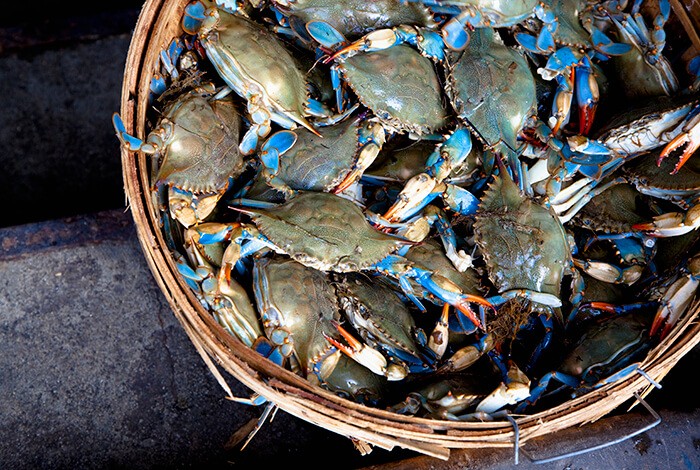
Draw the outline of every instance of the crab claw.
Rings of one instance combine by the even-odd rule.
[[[700,204],[692,207],[684,214],[677,212],[667,213],[653,218],[653,221],[645,223],[633,224],[632,229],[646,232],[648,235],[656,237],[668,237],[684,235],[700,227]]]
[[[526,399],[530,396],[530,380],[517,366],[514,362],[511,362],[505,380],[476,406],[476,411],[479,412],[493,413],[507,405],[512,405],[520,402]]]
[[[676,174],[679,170],[700,146],[700,118],[700,114],[696,114],[688,124],[692,123],[692,126],[688,125],[684,126],[684,130],[664,147],[657,160],[657,166],[675,150],[685,146],[680,158],[670,174]]]
[[[448,320],[450,305],[446,303],[443,306],[442,314],[428,340],[428,346],[436,355],[438,359],[442,358],[447,349],[448,343],[449,325]]]
[[[359,138],[358,143],[361,147],[355,163],[345,178],[331,191],[335,194],[341,193],[361,178],[366,169],[375,161],[385,142],[385,133],[381,124],[369,122],[360,128],[358,132]]]
[[[667,144],[659,155],[657,162],[658,165],[675,150],[685,146],[685,148],[678,162],[671,173],[675,175],[678,171],[700,146],[700,106],[695,106],[686,117],[678,135]]]
[[[700,283],[700,256],[696,255],[687,262],[689,273],[677,280],[669,287],[660,301],[660,306],[653,321],[650,331],[650,335],[654,335],[660,332],[660,338],[664,338],[675,324],[682,314],[686,311],[694,297]]]
[[[575,83],[576,99],[578,104],[579,116],[579,133],[582,135],[588,135],[592,127],[600,95],[598,84],[592,69],[592,65],[587,56],[583,56],[580,64],[575,69]]]
[[[443,191],[435,189],[439,186],[438,180],[426,173],[420,173],[409,180],[406,184],[394,203],[386,212],[382,217],[391,222],[395,222],[406,219],[421,209]]]
[[[346,55],[351,52],[362,51],[368,52],[386,49],[402,41],[394,30],[385,28],[372,31],[360,39],[343,47],[330,56],[330,60],[334,60],[340,56]]]
[[[385,357],[378,351],[359,341],[340,325],[337,321],[332,321],[333,325],[348,343],[347,346],[336,339],[324,333],[325,338],[335,347],[350,357],[357,362],[376,374],[387,377],[388,381],[394,381],[401,380],[408,375],[408,370],[398,364],[393,363],[388,365]]]

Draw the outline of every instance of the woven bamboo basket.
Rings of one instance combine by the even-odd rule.
[[[165,242],[150,192],[148,156],[122,149],[122,163],[125,191],[146,260],[174,313],[197,350],[226,393],[232,395],[227,382],[232,377],[292,415],[362,443],[389,450],[398,447],[446,460],[451,449],[495,447],[510,448],[534,438],[597,420],[637,395],[643,397],[653,389],[652,383],[641,374],[635,374],[544,411],[515,419],[516,428],[510,421],[478,422],[458,422],[405,416],[351,402],[311,384],[301,377],[270,362],[227,333],[201,305],[179,274]],[[159,53],[180,33],[179,24],[183,9],[189,0],[146,0],[134,30],[125,66],[120,113],[129,134],[145,139],[148,105],[149,82],[159,65]],[[696,301],[669,335],[648,354],[640,367],[653,381],[660,382],[676,363],[700,341],[700,324],[697,320],[700,302]],[[698,24],[695,11],[673,1],[674,13],[689,39],[687,57],[700,52],[700,38],[692,25]]]

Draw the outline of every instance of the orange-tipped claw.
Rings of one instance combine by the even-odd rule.
[[[617,307],[613,304],[608,303],[604,302],[600,302],[594,301],[595,302],[590,302],[585,305],[589,306],[591,308],[608,312],[613,313],[617,310]]]
[[[685,145],[686,146],[679,160],[670,174],[676,174],[679,170],[700,146],[700,141],[696,142],[693,142],[688,133],[682,133],[677,136],[666,145],[660,154],[657,160],[657,166],[675,150]]]
[[[348,188],[358,180],[361,176],[360,170],[352,170],[331,192],[334,194],[338,194],[342,192]]]
[[[483,325],[480,319],[472,309],[469,304],[473,302],[494,310],[495,312],[495,307],[487,300],[479,296],[467,294],[463,294],[463,298],[456,302],[453,306],[462,313],[479,329],[485,331],[485,325]]]
[[[345,329],[336,321],[332,321],[332,324],[348,343],[348,346],[331,337],[324,333],[324,335],[329,342],[338,349],[351,357],[354,353],[362,347],[362,343],[359,341],[350,333]]]
[[[670,326],[666,324],[668,315],[666,309],[662,308],[655,316],[650,329],[650,336],[654,336],[658,334],[661,329],[661,333],[660,337],[663,338],[668,331]]]
[[[348,45],[335,52],[335,53],[328,57],[327,61],[323,61],[327,63],[334,60],[338,57],[351,51],[355,51],[360,50],[364,43],[361,41],[357,41]]]
[[[400,208],[400,204],[398,204],[398,200],[396,204],[395,202],[386,212],[382,217],[389,222],[394,223],[392,222],[397,222],[398,218],[397,219],[396,215]]]
[[[592,105],[588,106],[581,106],[579,109],[579,133],[582,135],[588,135],[593,125],[597,105]]]

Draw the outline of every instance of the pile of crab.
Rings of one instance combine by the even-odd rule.
[[[258,0],[244,3],[201,1],[187,3],[182,16],[182,34],[163,51],[151,84],[151,115],[144,140],[128,134],[118,114],[112,119],[121,145],[149,156],[153,199],[164,235],[183,278],[217,322],[232,335],[267,358],[348,399],[410,415],[458,420],[487,420],[506,413],[531,413],[635,373],[646,353],[665,336],[688,309],[699,283],[700,160],[690,158],[700,143],[700,103],[695,80],[700,60],[690,60],[679,70],[678,51],[665,47],[664,25],[671,16],[669,2],[561,1]]]

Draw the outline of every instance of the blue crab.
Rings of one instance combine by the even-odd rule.
[[[150,131],[145,141],[126,133],[125,127],[117,113],[113,114],[113,122],[117,135],[123,146],[132,151],[139,151],[152,156],[153,166],[157,169],[152,177],[152,184],[154,192],[167,187],[168,206],[173,217],[187,228],[204,220],[210,215],[229,186],[231,180],[243,173],[248,164],[237,148],[243,123],[233,100],[227,97],[218,98],[212,85],[208,84],[194,89],[181,95],[166,107],[156,127]]]
[[[700,254],[696,253],[691,256],[684,255],[673,268],[663,276],[655,280],[645,291],[645,296],[658,305],[650,330],[650,336],[658,335],[660,339],[666,337],[682,315],[686,313],[697,292],[700,285]]]
[[[239,260],[260,248],[267,247],[286,254],[305,265],[322,271],[343,272],[368,271],[387,275],[398,279],[403,288],[409,280],[414,280],[465,315],[476,325],[482,325],[470,307],[471,303],[491,307],[490,303],[481,297],[468,293],[462,293],[448,280],[408,261],[395,253],[399,248],[415,244],[407,240],[378,231],[370,225],[360,207],[350,200],[326,192],[300,192],[283,204],[266,204],[249,202],[258,207],[233,207],[238,211],[250,217],[253,223],[240,223],[228,224],[214,235],[199,238],[202,243],[216,243],[222,240],[230,241],[225,253],[223,269],[229,273]]]
[[[554,45],[553,33],[556,29],[556,19],[544,4],[538,0],[517,0],[504,2],[500,0],[430,0],[421,2],[430,8],[433,12],[445,15],[449,18],[441,27],[442,36],[447,47],[456,51],[464,50],[470,42],[470,32],[477,28],[505,28],[515,26],[535,16],[541,19],[549,26],[544,28],[538,33],[536,41],[543,47],[547,45]]]
[[[638,369],[639,362],[649,350],[654,342],[649,339],[651,317],[648,310],[640,309],[624,314],[617,314],[611,317],[603,314],[610,311],[601,304],[603,315],[597,315],[587,321],[576,338],[568,348],[556,370],[543,375],[532,389],[530,396],[514,409],[516,413],[521,413],[536,403],[545,394],[552,379],[565,385],[579,395],[591,390],[627,377]],[[596,305],[589,306],[595,309]]]
[[[304,266],[288,258],[274,256],[258,258],[254,262],[252,275],[255,298],[265,331],[273,347],[278,349],[283,359],[291,363],[291,369],[297,371],[309,381],[332,391],[341,396],[369,405],[378,405],[386,392],[387,379],[373,372],[342,354],[333,344],[341,339],[335,325],[341,318],[340,310],[334,287],[325,273]]]
[[[436,146],[432,153],[427,157],[423,171],[415,175],[405,182],[403,189],[396,195],[394,203],[383,213],[383,218],[389,222],[395,222],[404,221],[414,216],[427,207],[431,202],[440,197],[451,210],[463,215],[469,215],[475,210],[478,200],[472,193],[458,184],[447,181],[454,171],[459,171],[468,160],[472,150],[472,142],[468,129],[460,127],[445,136],[444,140]]]
[[[636,159],[623,167],[624,178],[635,186],[640,193],[659,199],[670,201],[674,205],[671,210],[666,212],[660,209],[651,221],[645,220],[639,221],[632,226],[633,230],[652,237],[673,237],[685,234],[695,230],[700,227],[700,180],[698,172],[698,162],[694,161],[685,165],[674,174],[670,171],[674,164],[666,160],[657,163],[655,156],[659,154],[658,150]]]
[[[438,378],[431,377],[410,384],[412,391],[408,393],[403,401],[393,404],[389,409],[399,414],[457,421],[467,421],[474,417],[487,418],[485,414],[464,413],[468,410],[472,410],[498,383],[496,375],[462,373]]]
[[[536,101],[535,82],[525,57],[516,50],[505,46],[497,32],[489,28],[483,28],[476,31],[469,46],[456,62],[449,65],[445,90],[459,118],[482,142],[486,148],[506,157],[511,163],[519,151],[518,135],[528,121],[536,112]]]
[[[262,164],[261,181],[248,192],[248,196],[254,198],[264,191],[261,187],[263,179],[270,186],[280,192],[287,198],[293,196],[294,191],[301,190],[341,193],[357,182],[365,170],[376,158],[385,142],[386,137],[383,127],[377,123],[365,119],[362,114],[353,119],[347,119],[335,125],[325,128],[323,138],[307,131],[281,131],[272,135],[275,141],[280,134],[288,134],[287,140],[294,139],[294,144],[285,149],[283,159],[276,145],[264,145],[260,154]]]
[[[301,39],[303,43],[308,44],[314,42],[305,29],[306,24],[312,21],[324,21],[349,39],[355,39],[377,29],[388,28],[404,24],[410,24],[430,28],[436,26],[432,15],[424,5],[406,4],[400,0],[377,0],[370,2],[355,0],[339,2],[331,0],[271,0],[273,7],[279,14],[283,26],[277,30],[288,28],[290,33]]]
[[[601,7],[598,11],[599,16],[606,15],[610,24],[609,29],[617,35],[621,42],[631,46],[630,52],[611,58],[612,72],[618,76],[622,84],[621,88],[624,94],[629,98],[647,97],[665,95],[671,95],[677,92],[679,88],[679,83],[670,63],[662,53],[665,45],[665,33],[663,28],[670,15],[670,4],[668,0],[658,0],[658,12],[653,21],[653,28],[648,28],[640,11],[642,0],[635,0],[628,14],[620,7],[611,12],[609,8]]]
[[[473,147],[470,132],[476,136],[483,145],[485,151],[506,155],[512,163],[516,158],[519,148],[518,135],[535,111],[536,99],[534,79],[524,56],[516,51],[505,46],[492,28],[482,28],[474,32],[470,47],[461,54],[456,62],[448,66],[445,90],[462,125],[447,135],[444,140],[428,158],[425,171],[411,178],[397,198],[395,203],[383,216],[390,221],[404,220],[413,215],[436,197],[440,195],[450,208],[464,215],[471,215],[476,208],[477,199],[466,189],[454,184],[446,184],[445,179],[468,159]]]
[[[251,124],[239,144],[240,151],[247,155],[256,150],[260,139],[269,135],[273,121],[286,129],[294,129],[299,125],[318,135],[317,129],[306,119],[313,116],[333,122],[342,119],[342,115],[335,115],[322,103],[309,98],[307,78],[294,57],[277,36],[262,25],[250,19],[231,2],[223,2],[221,8],[206,0],[189,3],[185,9],[182,21],[182,29],[189,34],[196,35],[211,62],[225,83],[247,102],[247,111]]]
[[[446,126],[448,114],[442,100],[442,88],[432,60],[438,60],[444,57],[441,47],[441,41],[434,42],[429,30],[404,24],[391,29],[376,30],[351,43],[338,31],[324,21],[312,21],[307,24],[307,29],[313,38],[326,48],[334,52],[325,59],[325,63],[331,63],[332,80],[337,91],[337,106],[339,110],[344,109],[342,89],[342,81],[349,86],[362,104],[372,111],[373,118],[384,126],[388,133],[408,134],[416,138],[432,134]],[[419,38],[425,37],[425,49],[419,48],[421,52],[405,44],[414,42]]]
[[[656,243],[654,238],[634,229],[635,224],[646,222],[645,217],[640,213],[645,209],[644,196],[622,178],[616,178],[613,185],[606,185],[607,189],[597,195],[569,222],[568,227],[577,228],[587,232],[584,245],[574,260],[577,267],[596,279],[613,283],[633,284],[639,280],[647,266],[651,265]],[[600,258],[617,258],[627,266],[623,268],[613,262],[585,259],[581,258],[591,251],[592,246],[600,246],[600,241],[607,241],[613,245],[615,256],[607,256],[610,250],[601,250]]]
[[[586,135],[591,129],[600,95],[598,81],[602,76],[602,72],[595,62],[602,60],[606,61],[611,57],[625,56],[631,49],[630,45],[623,43],[616,43],[599,28],[596,22],[592,21],[593,7],[590,3],[583,0],[552,0],[541,3],[547,7],[548,15],[538,15],[539,20],[531,20],[521,24],[531,31],[515,33],[515,40],[534,56],[548,56],[547,63],[537,71],[545,81],[556,80],[557,87],[553,101],[550,125],[555,133],[569,121],[572,104],[577,103],[579,115],[579,133]],[[551,42],[543,42],[539,40],[542,30],[551,30]],[[535,32],[538,36],[533,36],[530,32]]]
[[[179,272],[197,295],[205,308],[209,309],[213,316],[223,328],[246,345],[260,351],[267,346],[261,323],[244,287],[235,280],[220,270],[224,250],[223,243],[205,245],[199,243],[200,233],[208,229],[200,226],[199,231],[189,227],[185,232],[184,248],[188,259],[179,258],[177,265]],[[281,357],[277,354],[270,354],[269,350],[263,353],[276,363],[281,363]],[[216,224],[208,226],[214,229]]]
[[[262,257],[254,261],[252,273],[252,281],[255,299],[265,333],[275,347],[279,348],[280,352],[284,358],[294,358],[302,375],[307,377],[313,374],[320,376],[328,375],[338,358],[329,359],[336,349],[327,339],[326,335],[338,335],[332,323],[340,319],[340,313],[334,291],[327,278],[326,274],[309,268],[293,260],[274,257]]]
[[[554,320],[559,318],[564,275],[570,273],[572,277],[572,300],[581,289],[580,277],[574,268],[569,239],[561,222],[554,212],[531,199],[521,192],[501,162],[500,171],[482,198],[474,222],[474,239],[484,259],[489,277],[498,293],[488,297],[490,302],[499,305],[511,299],[527,299],[523,308],[536,314],[545,329],[543,341],[533,353],[528,368],[532,366],[542,352],[548,345],[553,333]],[[520,315],[520,308],[516,308],[512,313]]]
[[[340,326],[339,330],[348,342],[349,346],[329,337],[329,341],[348,355],[372,370],[377,370],[391,380],[402,379],[410,373],[423,373],[435,371],[436,356],[428,347],[428,339],[423,330],[417,326],[411,312],[396,292],[389,285],[382,282],[381,278],[368,278],[361,274],[349,273],[335,276],[334,283],[337,296],[345,317],[362,339],[364,344],[354,338],[350,332]],[[365,364],[361,357],[368,347],[381,351],[388,357],[391,364],[388,368],[385,361],[380,361],[377,366]]]
[[[605,190],[605,186],[598,187],[599,183],[633,158],[645,158],[644,155],[657,149],[662,149],[656,160],[658,165],[672,152],[681,146],[686,146],[681,157],[670,173],[675,174],[693,153],[700,144],[700,108],[696,97],[679,95],[670,99],[658,98],[653,103],[625,112],[614,118],[592,138],[579,135],[570,136],[563,142],[547,132],[546,126],[542,126],[544,139],[548,144],[556,166],[548,171],[544,178],[547,182],[548,203],[560,216],[563,222],[567,222],[595,195]]]

